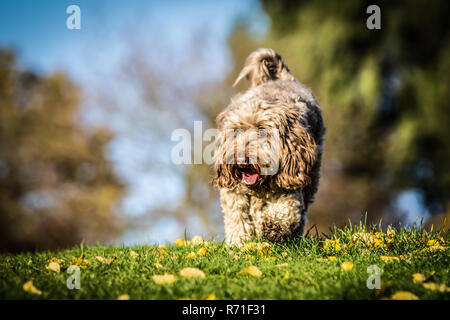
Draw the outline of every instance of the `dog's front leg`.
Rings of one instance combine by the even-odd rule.
[[[306,220],[306,215],[302,192],[298,191],[291,192],[273,194],[269,196],[263,211],[262,234],[267,240],[275,242],[281,241],[296,234],[302,234]]]
[[[249,197],[245,195],[226,188],[220,189],[220,198],[222,209],[224,214],[225,236],[226,243],[229,245],[241,245],[244,240],[249,240],[254,233],[254,224],[249,214],[250,206]]]

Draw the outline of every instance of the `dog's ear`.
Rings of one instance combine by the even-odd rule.
[[[216,164],[215,167],[215,174],[213,179],[213,183],[216,187],[221,188],[228,188],[232,187],[235,183],[235,179],[234,179],[231,166],[226,164]]]
[[[233,163],[234,158],[228,159],[229,156],[234,157],[233,149],[233,143],[229,144],[234,140],[227,140],[226,130],[225,132],[220,132],[215,142],[215,148],[214,153],[215,161],[213,183],[216,187],[221,188],[230,188],[236,184],[236,180],[234,175],[233,166],[229,163]],[[223,112],[217,118],[218,120],[217,122],[220,128],[223,120]]]
[[[316,150],[317,146],[304,130],[299,126],[295,126],[285,137],[281,139],[280,147],[281,153],[279,159],[280,163],[279,170],[274,179],[275,183],[280,187],[286,189],[296,189],[302,187],[306,187],[310,185],[312,181],[310,175],[313,167],[316,161]]]
[[[249,66],[245,66],[241,71],[239,75],[235,81],[232,86],[234,87],[245,77],[249,80],[251,77],[252,70],[252,66],[248,65]]]
[[[295,80],[287,67],[282,60],[281,56],[271,49],[267,48],[260,48],[249,55],[246,60],[245,65],[232,87],[236,86],[245,76],[251,83],[252,87],[262,84],[268,81],[280,79],[285,80]]]

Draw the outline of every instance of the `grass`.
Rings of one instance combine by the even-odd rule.
[[[0,255],[0,299],[116,299],[120,296],[133,299],[336,299],[383,299],[416,297],[420,299],[450,299],[449,256],[449,237],[437,232],[425,233],[418,228],[387,229],[384,233],[377,227],[367,228],[361,225],[356,227],[335,228],[327,238],[309,235],[280,244],[270,244],[256,241],[248,243],[242,248],[228,247],[222,243],[211,241],[182,241],[164,246],[106,247],[78,247],[65,251]],[[382,272],[380,289],[368,289],[366,283],[368,277],[367,268],[372,265],[378,266]],[[70,275],[66,271],[70,265],[80,266],[80,289],[68,290],[66,283]],[[205,278],[184,278],[179,273],[185,267],[197,268],[203,271]],[[157,284],[153,275],[173,274],[177,280],[170,284]],[[249,266],[255,266],[263,274],[254,277],[241,271]],[[60,266],[60,272],[49,270],[48,265],[53,261],[52,267]],[[351,270],[342,270],[343,262],[351,262],[346,264]],[[171,279],[166,276],[162,280]]]

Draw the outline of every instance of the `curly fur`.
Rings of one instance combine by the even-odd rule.
[[[312,203],[319,184],[319,173],[323,149],[323,138],[325,131],[320,108],[312,93],[303,85],[294,78],[278,54],[271,49],[258,49],[247,58],[246,63],[235,84],[245,77],[251,82],[251,88],[244,93],[233,97],[228,107],[218,115],[216,120],[219,132],[215,150],[216,161],[214,183],[220,190],[221,205],[224,213],[226,243],[238,245],[254,236],[261,236],[271,241],[280,241],[297,234],[303,234],[308,205]],[[250,185],[244,179],[245,174],[257,177],[257,181]],[[277,170],[269,169],[273,163],[278,163]],[[265,135],[258,135],[259,131],[264,129]]]

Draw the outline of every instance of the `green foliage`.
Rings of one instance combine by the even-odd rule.
[[[114,175],[110,164],[103,154],[104,147],[112,137],[109,131],[102,129],[90,132],[80,127],[76,120],[79,110],[81,95],[80,90],[62,74],[55,74],[48,76],[41,76],[21,70],[17,67],[13,53],[0,51],[0,246],[0,250],[28,250],[46,248],[61,248],[73,246],[84,239],[89,243],[112,240],[120,233],[123,226],[118,215],[113,212],[113,206],[122,194],[122,186]]]
[[[335,229],[325,238],[312,232],[309,236],[274,245],[258,242],[250,242],[242,248],[228,247],[222,243],[211,241],[196,244],[180,241],[176,244],[164,246],[112,247],[87,247],[55,252],[12,254],[0,255],[0,295],[5,299],[115,299],[127,293],[131,299],[179,299],[183,298],[198,299],[209,297],[213,294],[219,299],[388,299],[397,291],[408,291],[423,299],[446,299],[450,297],[448,292],[426,288],[422,283],[450,286],[448,263],[450,256],[449,239],[443,239],[439,233],[424,233],[421,228],[389,230],[384,233],[378,226],[367,227],[362,225]],[[74,264],[81,265],[81,289],[69,290],[66,286],[68,267]],[[381,288],[377,290],[367,289],[366,282],[368,277],[367,266],[376,265],[381,269]],[[180,270],[187,267],[197,268],[205,272],[206,278],[187,279],[180,276]],[[166,274],[176,275],[177,279],[173,284],[156,284],[151,276]],[[369,234],[374,238],[384,239],[381,246],[376,247],[368,242],[355,239],[362,234]],[[241,270],[251,265],[255,266],[263,273],[259,278],[241,274]],[[23,284],[31,280],[34,286],[42,292],[41,296],[23,291]],[[58,273],[46,269],[50,261],[58,260],[62,270]],[[326,239],[340,240],[341,248],[325,246]],[[413,275],[420,272],[425,278],[424,282],[414,283]],[[353,268],[348,271],[340,270],[343,262],[352,262]],[[100,258],[112,259],[106,262]]]

